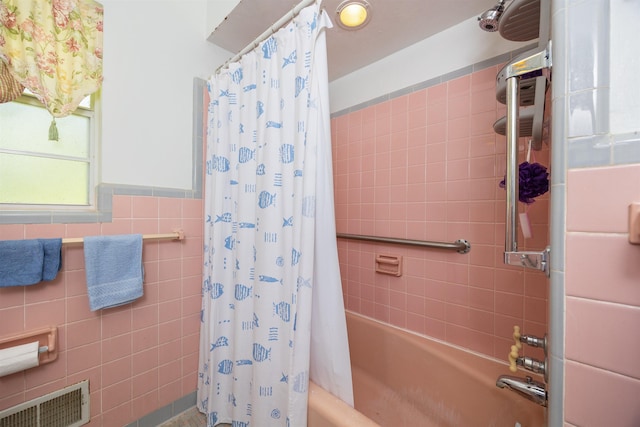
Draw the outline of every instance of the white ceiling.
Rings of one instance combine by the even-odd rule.
[[[329,80],[332,81],[446,29],[471,17],[479,15],[496,4],[498,0],[368,0],[371,6],[372,14],[370,22],[362,29],[355,31],[344,30],[335,23],[337,6],[345,0],[323,0],[322,5],[335,25],[327,33]],[[231,52],[239,52],[288,12],[297,4],[297,0],[242,0],[209,37],[210,41]]]

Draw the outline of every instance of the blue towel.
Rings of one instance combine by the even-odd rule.
[[[42,277],[44,257],[44,251],[42,243],[37,240],[9,240],[5,241],[0,241],[0,287],[32,285],[41,281]]]
[[[91,311],[118,306],[129,303],[143,295],[142,242],[142,235],[137,234],[133,235],[95,236],[84,237],[84,249],[86,276],[90,307]]]
[[[40,280],[50,281],[55,279],[62,266],[61,261],[61,255],[62,239],[58,238],[52,239],[38,239],[43,246],[44,252],[44,256],[42,274],[42,279]]]

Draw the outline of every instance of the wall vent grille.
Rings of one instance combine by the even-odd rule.
[[[86,380],[79,383],[2,411],[0,411],[0,427],[77,427],[89,422],[89,382]]]

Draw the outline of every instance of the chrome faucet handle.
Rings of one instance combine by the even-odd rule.
[[[511,350],[508,355],[509,365],[509,370],[512,372],[517,372],[517,367],[521,366],[526,369],[535,373],[542,374],[546,378],[547,374],[546,363],[547,365],[546,359],[542,361],[529,357],[520,357],[519,354],[518,347],[515,345],[511,345]]]
[[[547,355],[547,338],[546,334],[542,338],[531,335],[522,335],[520,331],[520,327],[515,324],[513,335],[514,342],[518,349],[522,348],[522,342],[532,347],[542,348]]]
[[[545,334],[546,335],[542,338],[530,335],[525,335],[520,337],[520,341],[532,347],[542,348],[544,351],[546,356],[547,350],[547,335]]]
[[[528,357],[521,357],[516,360],[517,364],[530,371],[538,374],[545,375],[546,380],[546,361],[540,361],[536,359]]]

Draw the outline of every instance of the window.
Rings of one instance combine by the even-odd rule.
[[[56,120],[60,141],[48,141],[49,129],[52,117],[37,99],[26,92],[17,101],[0,104],[0,208],[24,207],[28,205],[30,209],[36,207],[91,207],[93,203],[95,137],[96,131],[95,94],[84,99],[74,114]]]

